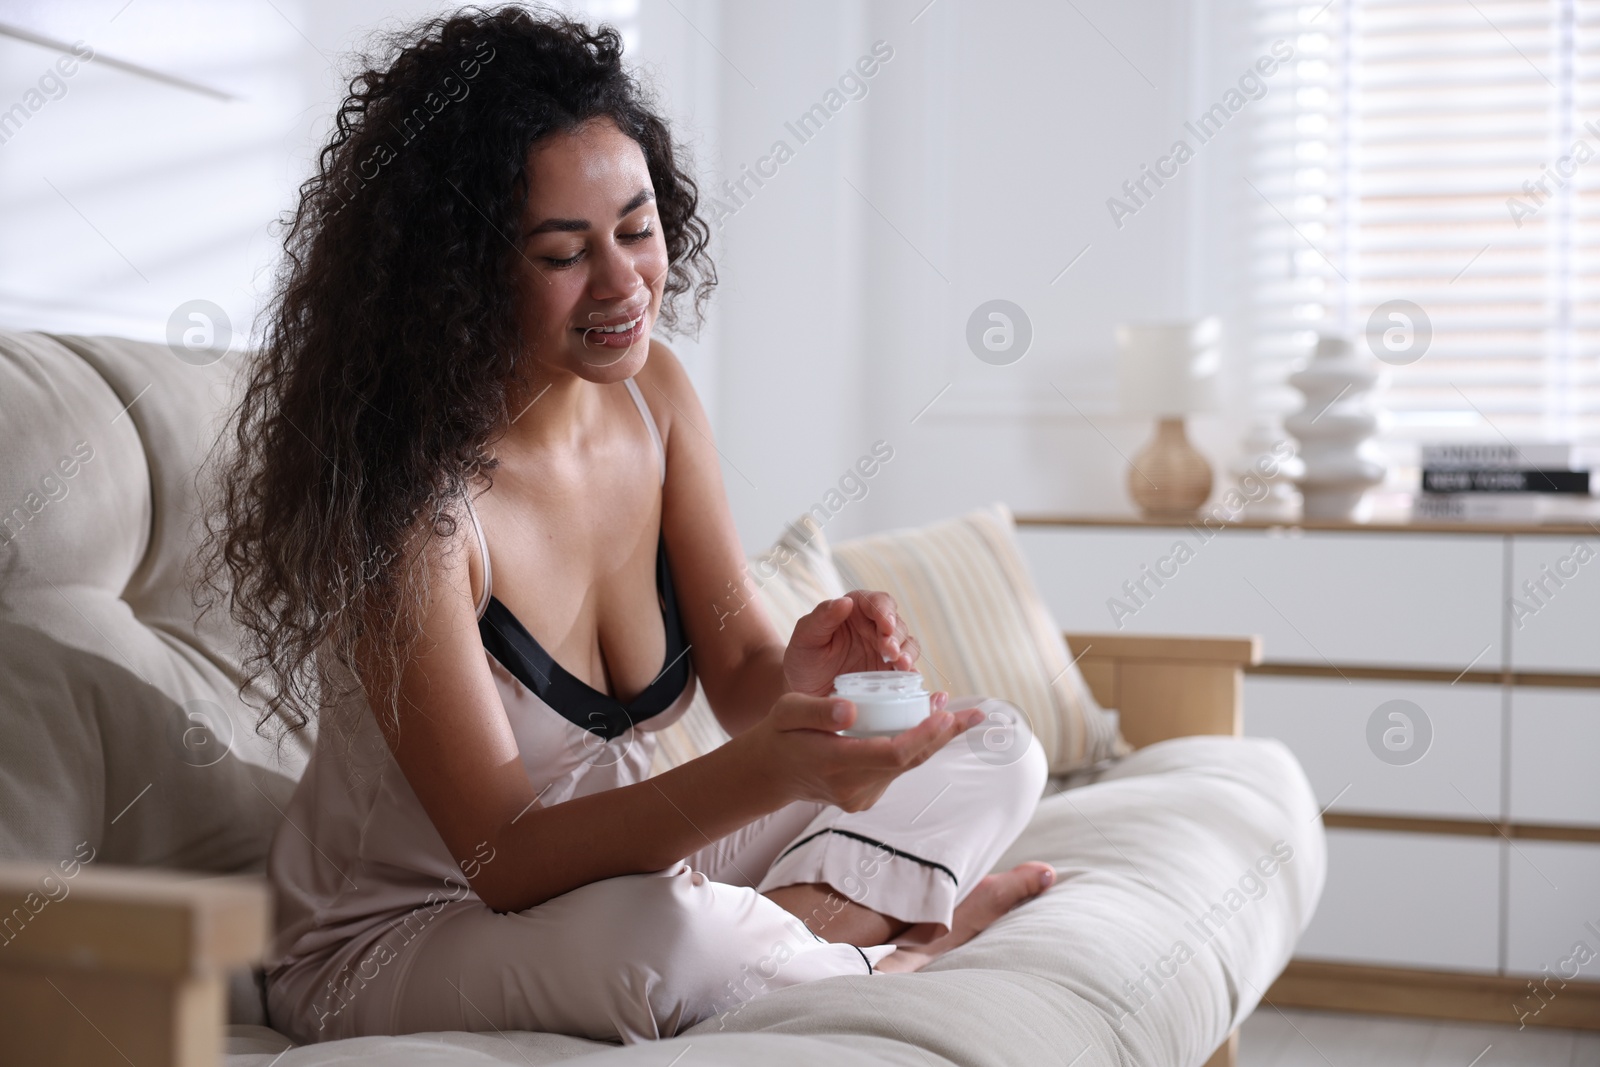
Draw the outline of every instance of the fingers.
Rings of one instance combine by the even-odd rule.
[[[917,726],[892,737],[877,737],[853,739],[850,757],[862,766],[899,773],[923,762],[961,733],[984,720],[983,711],[974,708],[956,712],[937,711]]]
[[[895,670],[909,671],[913,670],[922,650],[920,644],[914,636],[907,636],[900,648],[900,656],[890,664]]]
[[[937,711],[921,724],[890,739],[896,757],[910,767],[921,763],[961,733],[985,720],[981,709],[973,708],[957,712]]]
[[[818,647],[826,645],[834,633],[853,611],[852,602],[847,596],[819,603],[798,621],[790,641],[791,645],[799,645],[803,647]]]
[[[908,637],[908,632],[898,613],[897,603],[889,593],[879,591],[852,590],[848,597],[861,606],[865,620],[869,622],[876,632],[875,646],[878,656],[895,669],[910,669],[900,665],[906,662],[903,645]],[[909,662],[915,663],[914,656]]]
[[[805,730],[816,730],[832,732],[847,728],[856,720],[856,709],[852,702],[835,698],[818,697],[793,692],[782,695],[774,705],[772,713],[776,727],[782,731]]]
[[[921,652],[920,643],[910,634],[893,596],[885,591],[852,590],[844,597],[823,603],[814,611],[825,624],[820,633],[808,632],[807,637],[815,641],[847,622],[848,616],[859,610],[860,618],[853,627],[859,639],[868,644],[875,661],[881,661],[883,667],[874,669],[913,670]],[[843,606],[842,610],[834,609],[835,604]],[[801,635],[801,628],[797,627],[796,636]]]

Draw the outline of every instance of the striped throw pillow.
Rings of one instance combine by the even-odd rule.
[[[1013,514],[1001,503],[919,528],[892,531],[840,543],[832,548],[832,560],[846,587],[888,591],[923,649],[917,668],[931,686],[953,694],[997,697],[1013,703],[1025,713],[1055,775],[1065,774],[1132,751],[1118,733],[1115,719],[1097,706],[1069,653],[1060,630],[1036,590],[1015,538]]]
[[[798,620],[818,603],[857,588],[890,592],[923,651],[917,666],[931,689],[1006,699],[1024,711],[1055,775],[1065,774],[1131,751],[1118,733],[1115,720],[1098,707],[1069,655],[1061,633],[1035,589],[1015,539],[1012,515],[1004,505],[997,504],[963,516],[914,529],[892,531],[844,542],[830,550],[817,522],[807,514],[796,521],[769,551],[751,560],[747,594],[760,601],[786,641]],[[660,733],[651,773],[659,773],[711,750],[727,740],[701,690],[682,719]]]

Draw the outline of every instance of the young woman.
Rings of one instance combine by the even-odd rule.
[[[255,639],[251,674],[269,684],[273,712],[299,728],[318,716],[317,746],[272,845],[268,870],[278,895],[278,935],[268,974],[271,1023],[301,1041],[417,1031],[530,1029],[629,1041],[669,1035],[768,990],[827,976],[917,969],[1050,884],[1054,872],[1037,862],[986,875],[1031,815],[1045,775],[1038,747],[1004,767],[951,740],[985,715],[966,700],[894,738],[844,738],[854,707],[827,697],[839,672],[915,666],[919,652],[886,593],[858,591],[815,607],[786,644],[757,606],[729,617],[717,604],[744,564],[704,414],[681,364],[651,333],[675,325],[677,300],[691,293],[696,314],[714,282],[693,182],[679,165],[669,133],[623,67],[617,33],[511,8],[439,19],[398,41],[390,59],[357,77],[288,230],[288,266],[238,415],[213,566],[230,578],[234,612]],[[684,713],[699,683],[732,741],[685,766],[648,778],[656,733]]]

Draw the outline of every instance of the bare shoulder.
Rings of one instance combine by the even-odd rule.
[[[356,670],[368,694],[392,694],[400,698],[400,706],[426,709],[423,714],[444,715],[448,710],[430,706],[432,686],[426,675],[437,671],[453,677],[468,673],[481,646],[475,643],[475,598],[482,574],[470,521],[458,504],[453,531],[427,510],[417,516],[401,534],[394,548],[375,551],[371,561],[372,574],[380,568],[389,570],[401,597],[383,619],[366,619],[357,643]],[[374,705],[374,714],[392,746],[397,744],[396,722]],[[393,652],[395,635],[410,633],[419,639],[401,660]]]
[[[685,419],[703,423],[704,417],[693,383],[679,358],[665,343],[652,338],[647,362],[634,377],[655,418],[664,439],[670,437],[672,425]]]
[[[403,604],[402,609],[417,613],[417,621],[425,627],[442,598],[472,605],[482,582],[482,564],[478,557],[476,534],[464,502],[456,502],[450,509],[454,524],[438,522],[438,517],[429,508],[420,512],[403,533],[389,560],[403,574],[414,571],[423,579],[419,584],[422,600]]]

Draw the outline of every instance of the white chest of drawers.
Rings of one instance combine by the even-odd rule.
[[[1477,1000],[1457,1016],[1583,1025],[1571,1012],[1599,1013],[1600,948],[1600,531],[1584,528],[1411,525],[1208,526],[1111,519],[1018,516],[1019,537],[1045,600],[1065,630],[1153,634],[1261,634],[1265,661],[1246,678],[1244,732],[1281,739],[1297,754],[1327,811],[1331,876],[1321,905],[1287,976],[1347,977],[1388,991],[1432,984],[1435,999]],[[1523,994],[1531,978],[1562,990],[1537,999]],[[1402,1010],[1357,999],[1326,1005]],[[1580,943],[1594,953],[1585,965],[1570,963]]]

